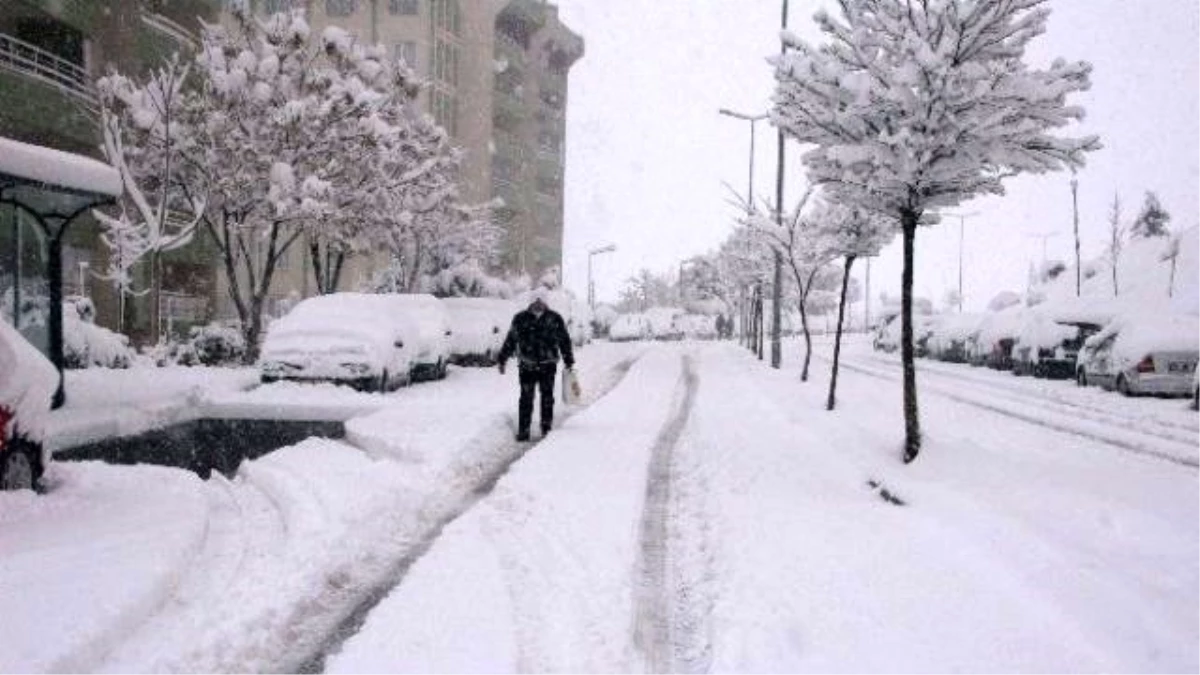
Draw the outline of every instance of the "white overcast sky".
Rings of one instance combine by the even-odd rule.
[[[571,71],[569,88],[564,266],[566,283],[584,298],[588,249],[612,242],[618,251],[594,258],[598,300],[614,300],[624,280],[643,267],[659,272],[674,269],[680,259],[715,248],[731,230],[737,212],[729,203],[725,182],[745,192],[750,124],[717,115],[722,106],[749,113],[766,111],[773,86],[772,72],[764,59],[778,49],[780,0],[558,0],[562,20],[585,39],[586,53]],[[1092,90],[1073,99],[1089,113],[1080,133],[1099,133],[1105,149],[1091,155],[1079,178],[1081,237],[1084,259],[1101,253],[1109,203],[1119,190],[1126,219],[1133,219],[1147,190],[1155,190],[1172,217],[1172,229],[1197,226],[1200,107],[1198,103],[1198,6],[1196,0],[1051,0],[1048,32],[1033,43],[1028,60],[1041,65],[1056,57],[1092,62]],[[997,291],[1024,289],[1029,264],[1042,258],[1042,241],[1031,233],[1058,232],[1046,240],[1048,258],[1072,259],[1069,173],[1010,179],[1005,197],[977,199],[958,210],[979,213],[966,221],[964,290],[967,308],[981,308]],[[924,229],[918,238],[916,292],[940,304],[945,291],[957,285],[958,222]],[[762,121],[757,126],[755,193],[764,198],[774,195],[775,130]],[[900,259],[897,242],[874,262],[871,295],[899,291]],[[811,19],[821,2],[791,0],[790,28],[813,39],[819,38]],[[788,203],[804,190],[798,144],[788,142]]]

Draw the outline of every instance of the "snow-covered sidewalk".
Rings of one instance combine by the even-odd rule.
[[[898,461],[901,433],[899,387],[855,372],[843,372],[839,411],[823,411],[827,369],[818,361],[809,384],[798,383],[794,343],[784,371],[772,371],[733,344],[657,346],[613,393],[520,463],[476,509],[450,527],[328,666],[335,672],[676,670],[683,671],[1003,671],[1124,672],[1196,670],[1198,663],[1197,478],[1196,469],[1125,451],[930,394],[923,397],[926,447],[918,463],[904,468]],[[656,459],[679,411],[685,355],[697,383],[687,420],[662,467]],[[666,497],[665,522],[648,542],[647,499],[657,485]],[[880,499],[880,484],[904,505]]]
[[[205,482],[182,470],[142,466],[110,466],[95,462],[60,462],[54,466],[49,494],[0,493],[0,585],[22,591],[0,593],[0,630],[7,648],[0,651],[0,672],[65,670],[234,672],[294,670],[322,649],[341,621],[390,578],[407,557],[414,555],[523,449],[511,440],[517,388],[515,372],[501,378],[493,369],[454,369],[446,381],[420,384],[382,397],[378,412],[349,422],[348,442],[311,439],[243,464],[232,481],[217,475]],[[642,347],[599,345],[580,351],[580,370],[591,400],[616,380]],[[281,404],[298,403],[287,387],[274,389]],[[161,390],[189,390],[167,383]],[[92,409],[103,411],[102,399]]]

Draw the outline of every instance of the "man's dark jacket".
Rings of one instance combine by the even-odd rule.
[[[573,368],[574,360],[571,339],[562,316],[547,308],[539,317],[529,310],[523,310],[515,315],[498,357],[502,364],[515,354],[520,363],[530,365],[556,363],[560,355],[567,368]]]

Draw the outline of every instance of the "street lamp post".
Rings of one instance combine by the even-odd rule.
[[[595,307],[595,295],[593,277],[593,269],[592,260],[594,255],[612,252],[616,250],[615,244],[610,244],[605,246],[599,247],[588,251],[588,302],[589,308],[594,315]]]
[[[1077,193],[1078,182],[1073,168],[1070,184],[1072,193],[1073,209],[1073,222],[1076,277],[1076,293],[1077,297],[1081,296],[1081,271],[1080,248],[1079,227]]]
[[[963,261],[964,223],[965,219],[978,216],[980,212],[973,212],[969,213],[949,213],[944,215],[958,218],[960,222],[958,261],[958,299],[957,297],[958,312],[962,314],[963,298]]]
[[[749,122],[751,131],[750,138],[750,147],[748,167],[747,214],[751,215],[755,212],[754,203],[754,167],[755,145],[755,126],[757,121],[767,118],[767,114],[749,115],[733,111],[722,107],[717,112],[722,115]],[[744,310],[741,314],[753,322],[751,311]],[[752,340],[750,345],[753,352],[756,340]],[[743,328],[747,323],[743,321]]]

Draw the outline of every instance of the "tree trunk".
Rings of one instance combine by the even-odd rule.
[[[851,255],[846,257],[839,304],[838,318],[835,335],[835,343],[830,384],[827,402],[827,410],[834,410],[836,403],[836,390],[839,366],[841,340],[843,331],[844,316],[848,284],[851,268],[856,256]]]
[[[915,353],[913,339],[912,293],[914,270],[914,250],[916,229],[920,214],[910,209],[904,209],[900,213],[903,241],[902,301],[901,316],[901,352],[903,372],[903,401],[905,421],[905,441],[903,461],[908,464],[917,458],[921,446],[921,439],[915,369]]]
[[[149,262],[150,285],[148,342],[153,345],[157,345],[162,337],[160,329],[162,321],[161,312],[162,289],[161,254],[157,249],[150,251]]]
[[[326,294],[326,269],[321,255],[319,243],[315,237],[309,242],[309,253],[315,284],[318,294]]]
[[[1169,279],[1168,296],[1169,298],[1173,297],[1173,288],[1176,269],[1176,263],[1178,255],[1177,254],[1171,257],[1170,277]]]
[[[802,330],[805,342],[806,350],[802,368],[801,379],[802,382],[807,382],[809,374],[809,370],[811,359],[812,345],[811,336],[806,308],[806,300],[803,296],[807,294],[802,293],[802,298],[799,304],[802,326]]]

